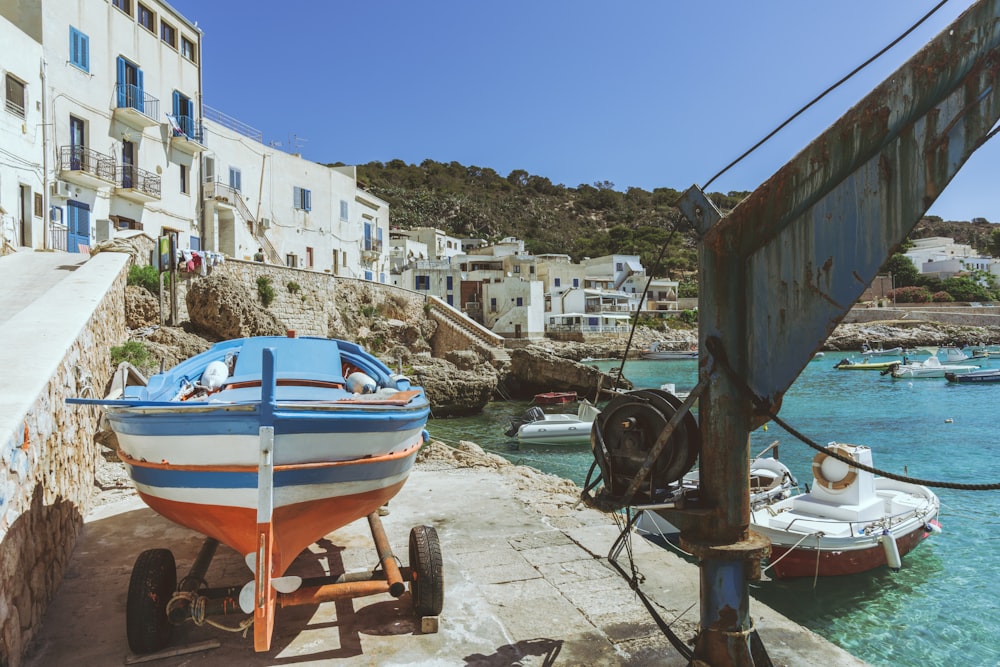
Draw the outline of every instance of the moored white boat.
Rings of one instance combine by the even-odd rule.
[[[903,363],[892,367],[887,371],[894,378],[900,379],[915,378],[944,378],[947,371],[958,374],[971,372],[980,368],[979,366],[970,364],[942,364],[935,355],[921,362]]]
[[[950,382],[955,383],[993,383],[1000,382],[1000,369],[996,368],[980,369],[964,373],[946,373],[944,377]]]
[[[584,398],[580,403],[576,414],[562,413],[549,414],[537,407],[529,408],[522,417],[514,419],[504,433],[509,437],[516,437],[521,444],[566,445],[578,445],[589,444],[592,425],[600,410]]]
[[[903,355],[903,348],[899,346],[891,348],[884,348],[880,345],[876,347],[870,347],[866,344],[864,344],[859,354],[864,357],[898,356]]]
[[[687,344],[681,341],[660,341],[654,343],[647,349],[641,352],[641,358],[649,360],[672,360],[697,359],[699,354],[696,346]]]
[[[933,492],[924,486],[878,477],[834,458],[827,452],[834,452],[858,463],[872,466],[871,450],[865,446],[831,443],[825,451],[817,454],[813,462],[814,485],[810,491],[751,510],[751,528],[771,540],[771,554],[764,569],[772,578],[830,576],[861,573],[882,566],[897,570],[901,567],[903,557],[930,534],[941,530],[936,521],[939,509],[939,500]]]

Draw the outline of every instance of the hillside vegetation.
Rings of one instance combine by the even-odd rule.
[[[554,253],[569,254],[574,261],[611,254],[637,254],[650,272],[660,277],[679,279],[696,275],[697,257],[695,237],[674,205],[682,192],[664,186],[649,192],[632,186],[623,191],[608,181],[569,187],[551,182],[548,178],[517,169],[504,176],[489,168],[424,160],[419,166],[395,160],[386,163],[374,162],[358,166],[358,177],[364,187],[390,203],[390,225],[401,228],[434,227],[461,238],[482,238],[493,242],[512,235],[524,240],[526,249],[534,254]],[[910,239],[944,235],[988,253],[993,225],[988,223],[948,222],[931,216],[917,224]],[[709,193],[709,197],[723,212],[731,210],[748,192]],[[669,238],[670,242],[655,268],[662,249]]]

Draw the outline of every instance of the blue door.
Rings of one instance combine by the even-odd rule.
[[[87,204],[75,201],[67,201],[67,252],[74,253],[80,253],[79,245],[90,245],[90,208]]]

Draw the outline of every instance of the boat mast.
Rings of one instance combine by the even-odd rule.
[[[664,513],[681,531],[682,543],[701,560],[701,615],[694,659],[717,667],[771,664],[751,622],[747,582],[760,576],[760,560],[770,551],[767,539],[749,530],[749,433],[780,408],[782,396],[892,254],[1000,118],[1000,0],[980,0],[724,218],[697,186],[686,192],[679,205],[699,236],[699,362],[701,453],[701,489],[708,506],[697,511],[671,510]]]

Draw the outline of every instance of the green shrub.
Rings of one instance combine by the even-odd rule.
[[[154,295],[159,295],[159,273],[156,267],[149,265],[142,266],[136,265],[132,265],[129,269],[127,279],[127,284],[131,286],[133,285],[142,287]]]
[[[257,278],[257,287],[260,300],[264,307],[268,307],[274,300],[276,296],[276,293],[271,283],[271,279],[267,276],[261,276]]]
[[[684,310],[679,313],[678,318],[682,321],[688,324],[694,324],[698,322],[698,310]]]
[[[145,371],[152,361],[149,351],[141,341],[129,341],[121,346],[115,346],[110,348],[111,358],[112,364],[116,367],[123,362],[128,362],[139,369]]]
[[[286,286],[288,290],[291,294],[296,294],[301,290],[301,286],[297,283],[293,281],[289,281]]]
[[[361,306],[360,310],[361,314],[367,317],[371,317],[375,315],[377,311],[377,309],[374,305],[369,304]]]

